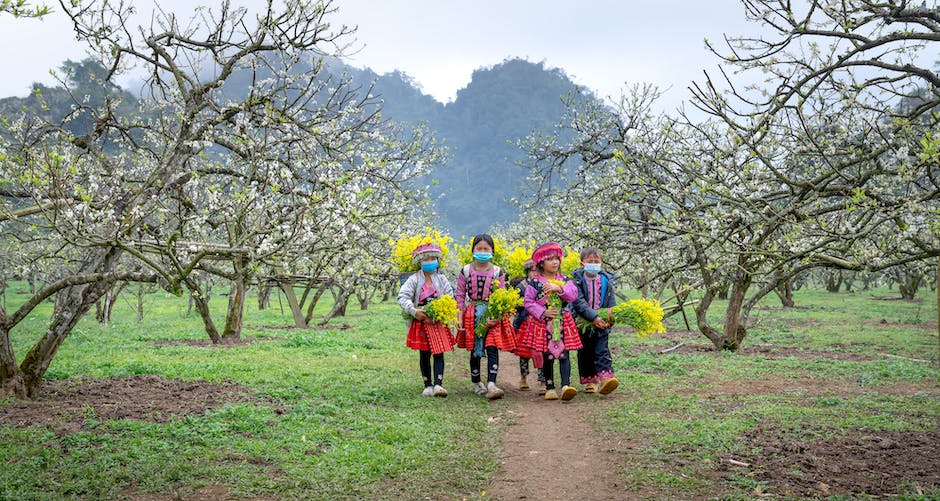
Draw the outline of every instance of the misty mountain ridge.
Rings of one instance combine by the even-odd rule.
[[[324,78],[339,77],[344,72],[361,91],[369,90],[382,104],[383,118],[414,125],[425,123],[449,149],[448,162],[435,168],[422,182],[427,182],[441,227],[456,237],[473,235],[516,220],[520,211],[508,201],[524,191],[527,170],[518,164],[525,160],[525,153],[514,144],[535,131],[549,135],[564,113],[564,97],[577,94],[586,99],[594,99],[592,94],[572,82],[562,70],[516,58],[475,70],[467,86],[459,90],[454,101],[445,104],[422,92],[418,83],[400,70],[380,75],[368,68],[355,68],[337,60],[327,60]],[[70,110],[70,97],[60,88],[34,84],[34,93],[26,97],[0,99],[0,115],[25,109],[34,110],[48,118],[65,116]],[[127,106],[133,106],[134,95],[117,87],[106,89],[84,80],[94,73],[96,64],[88,60],[78,63],[67,61],[62,67],[72,69],[71,83],[91,96],[90,104],[103,103],[107,93],[119,93]],[[247,90],[250,80],[247,74],[226,81],[225,91],[237,93]],[[70,126],[76,135],[82,135],[83,120]],[[42,95],[43,107],[39,106],[38,94]]]

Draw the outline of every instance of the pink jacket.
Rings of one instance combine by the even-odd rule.
[[[547,308],[546,303],[548,299],[547,295],[539,299],[536,299],[538,292],[535,287],[527,284],[524,299],[524,307],[532,317],[542,320],[542,315]],[[576,285],[561,274],[557,274],[555,280],[566,281],[559,296],[563,302],[568,303],[572,302],[578,298],[578,291]],[[535,278],[543,284],[547,284],[547,279],[540,275]]]

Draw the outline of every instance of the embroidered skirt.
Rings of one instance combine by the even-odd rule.
[[[542,353],[548,351],[548,342],[550,335],[547,328],[548,321],[540,320],[530,316],[525,320],[520,328],[520,336],[523,346],[530,348],[530,359],[531,357],[531,352]],[[561,336],[566,350],[576,350],[583,347],[575,321],[569,311],[563,310],[561,320]]]
[[[516,334],[512,326],[511,316],[507,315],[496,325],[490,328],[486,336],[484,346],[496,346],[499,350],[513,352],[517,347],[516,339]],[[464,311],[462,325],[465,330],[457,332],[457,346],[472,351],[474,346],[475,336],[474,332],[475,320],[475,308],[471,307],[467,307]]]
[[[453,335],[450,330],[442,323],[436,322],[412,320],[407,334],[406,343],[408,347],[416,350],[429,351],[433,354],[437,354],[452,351],[455,340]]]

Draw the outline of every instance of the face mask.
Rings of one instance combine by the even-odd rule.
[[[421,269],[426,272],[430,273],[436,271],[439,265],[439,262],[435,260],[436,261],[425,261],[421,262]]]
[[[600,272],[602,267],[601,263],[584,263],[584,268],[585,272],[589,274],[596,275]]]
[[[490,261],[494,255],[490,252],[473,252],[473,257],[476,261],[485,263]]]

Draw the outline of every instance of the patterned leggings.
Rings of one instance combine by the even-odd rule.
[[[569,350],[564,350],[562,357],[559,360],[559,369],[562,386],[570,386],[571,364]],[[550,358],[550,354],[547,351],[544,355],[543,366],[544,375],[547,389],[554,389],[555,387],[553,376],[554,376],[553,366],[555,360]]]
[[[443,380],[444,366],[444,360],[443,353],[433,355],[433,374],[434,378],[432,383],[431,375],[432,377],[431,360],[432,354],[430,350],[419,350],[420,355],[419,364],[425,387],[436,385],[441,385]]]

